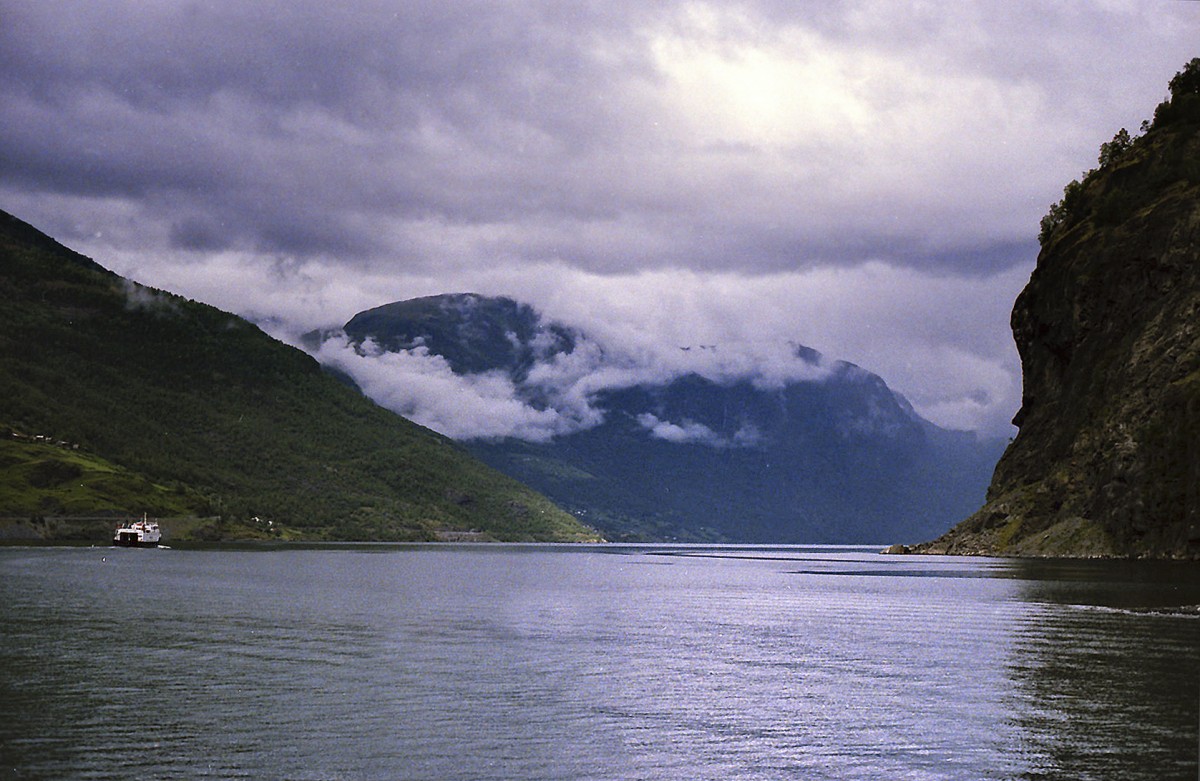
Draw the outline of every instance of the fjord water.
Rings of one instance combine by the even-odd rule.
[[[0,778],[573,779],[1194,779],[1200,743],[1200,570],[1195,564],[1131,562],[1037,562],[878,555],[869,549],[610,546],[385,546],[191,550],[12,548],[0,550]]]

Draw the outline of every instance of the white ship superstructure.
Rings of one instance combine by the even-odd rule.
[[[114,546],[133,547],[156,547],[162,537],[158,522],[147,520],[144,515],[142,520],[124,524],[116,530],[113,541]]]

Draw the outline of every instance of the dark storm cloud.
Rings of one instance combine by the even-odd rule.
[[[698,12],[690,6],[457,3],[261,3],[71,4],[10,2],[2,40],[6,103],[13,128],[1,145],[6,180],[59,193],[141,199],[149,217],[172,225],[180,247],[217,246],[213,236],[196,245],[193,214],[219,214],[229,245],[292,253],[364,255],[386,250],[386,244],[353,237],[373,219],[403,230],[409,220],[504,227],[502,245],[538,258],[554,252],[567,261],[602,270],[663,264],[778,269],[791,263],[861,261],[863,251],[920,263],[919,243],[928,227],[873,214],[860,178],[872,179],[873,154],[886,123],[860,128],[858,146],[837,144],[837,131],[817,139],[758,137],[754,128],[722,127],[732,112],[755,109],[735,103],[704,117],[705,102],[737,101],[737,91],[763,88],[762,79],[805,76],[803,70],[705,74],[693,83],[675,83],[691,69],[735,67],[760,46],[768,59],[805,54],[805,47],[849,45],[873,56],[898,48],[906,56],[962,18],[907,16],[908,34],[882,36],[879,27],[895,17],[855,5],[796,11],[783,6],[731,5],[736,12]],[[988,240],[954,235],[931,253],[990,252]],[[961,69],[970,45],[941,53],[947,67]],[[901,184],[882,174],[876,198],[885,202]],[[829,40],[787,39],[788,27],[815,30]],[[848,172],[855,180],[847,197],[825,200]],[[767,100],[789,100],[787,83],[775,83]],[[851,75],[885,81],[896,76],[865,70]],[[839,77],[817,68],[807,79]],[[959,158],[955,149],[928,152]],[[692,124],[680,116],[701,109]],[[914,151],[901,142],[896,156]]]
[[[93,4],[11,3],[0,35],[6,111],[12,129],[0,142],[4,180],[53,192],[141,199],[169,194],[168,203],[147,200],[145,207],[155,218],[185,224],[168,210],[218,212],[231,235],[271,251],[362,253],[376,247],[352,238],[357,214],[436,215],[455,222],[492,221],[531,211],[591,215],[606,208],[582,202],[568,182],[537,185],[527,164],[557,157],[569,180],[570,160],[614,119],[604,116],[605,69],[629,65],[618,51],[609,65],[599,65],[579,45],[602,19],[524,6],[361,3],[348,10],[322,3]],[[533,161],[527,146],[539,147]]]

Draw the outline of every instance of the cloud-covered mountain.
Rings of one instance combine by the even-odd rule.
[[[462,440],[485,461],[537,488],[613,538],[802,542],[885,541],[941,531],[979,506],[1001,445],[930,425],[878,376],[795,343],[685,344],[605,343],[567,323],[548,321],[530,306],[510,299],[457,294],[401,301],[359,313],[338,332],[310,335],[309,347],[328,365],[347,374],[375,401]]]

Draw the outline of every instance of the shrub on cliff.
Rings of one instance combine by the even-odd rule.
[[[1154,121],[1152,127],[1157,129],[1178,122],[1200,122],[1200,58],[1194,58],[1169,81],[1170,98],[1159,104],[1154,113]]]
[[[1127,160],[1146,135],[1176,125],[1200,123],[1200,58],[1193,58],[1169,82],[1170,97],[1156,108],[1153,122],[1146,121],[1141,124],[1142,135],[1133,136],[1124,127],[1116,133],[1112,140],[1101,145],[1098,158],[1098,167],[1084,172],[1080,180],[1074,180],[1065,187],[1063,198],[1052,205],[1040,222],[1039,243],[1043,246],[1064,225],[1075,223],[1092,211],[1101,224],[1113,224],[1127,214],[1126,203],[1133,194],[1133,186],[1128,184],[1124,193],[1108,192],[1098,199],[1085,197],[1085,193],[1098,172],[1113,168]],[[1196,160],[1181,160],[1173,165],[1159,165],[1149,173],[1145,185],[1158,187],[1170,180],[1181,179],[1193,183],[1200,178],[1200,166]]]

